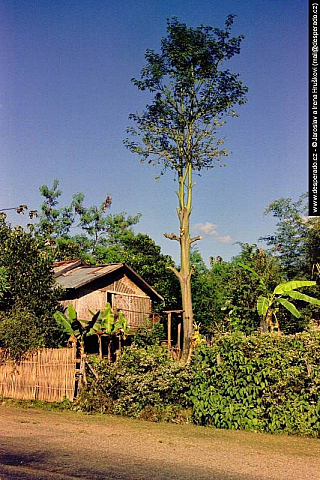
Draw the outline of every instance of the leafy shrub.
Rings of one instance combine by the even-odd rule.
[[[161,341],[165,339],[165,336],[163,324],[159,323],[152,324],[151,322],[147,322],[146,324],[137,328],[134,338],[134,344],[138,347],[145,347],[153,345],[159,345]]]
[[[247,429],[273,433],[278,432],[316,436],[320,434],[317,422],[320,408],[318,401],[320,391],[318,357],[320,338],[318,334],[304,333],[290,336],[274,335],[260,335],[246,337],[240,334],[230,334],[217,337],[211,347],[202,344],[196,349],[192,365],[193,373],[193,381],[190,387],[189,397],[192,404],[194,422],[203,425],[212,425],[218,428]]]
[[[273,433],[280,432],[312,436],[320,436],[318,420],[320,412],[319,397],[320,390],[319,359],[320,335],[316,332],[304,333],[288,336],[274,334],[245,336],[240,333],[227,334],[215,337],[212,346],[202,343],[195,349],[191,365],[184,366],[173,362],[164,348],[158,346],[136,347],[126,348],[118,363],[111,364],[104,360],[92,359],[93,367],[99,375],[99,381],[89,374],[87,387],[78,400],[77,408],[90,412],[98,411],[124,415],[156,421],[170,421],[179,422],[192,420],[196,424],[211,426],[218,428],[252,430]]]
[[[37,319],[34,313],[28,310],[26,307],[15,305],[9,313],[0,312],[0,346],[8,350],[8,353],[10,357],[18,360],[20,358],[28,351],[37,349],[44,346],[45,342],[43,335],[40,334],[37,324]]]
[[[174,420],[185,416],[184,410],[188,405],[186,394],[188,390],[190,381],[190,370],[176,363],[168,356],[166,349],[158,346],[149,346],[143,349],[133,345],[132,347],[126,348],[118,363],[111,364],[105,360],[91,359],[93,367],[99,376],[99,383],[90,375],[86,390],[82,391],[77,403],[80,409],[91,412],[96,411],[124,415],[133,417],[148,418],[155,420]]]
[[[36,319],[37,336],[45,340],[46,347],[56,347],[61,340],[62,331],[56,323],[53,317],[54,312],[59,308],[58,300],[62,291],[56,287],[52,271],[52,261],[41,239],[34,238],[31,234],[26,232],[20,227],[11,228],[5,221],[4,217],[0,215],[0,311],[9,318],[14,319],[17,304],[22,305],[24,310],[28,309]],[[26,331],[26,345],[30,340],[30,334]],[[13,331],[12,343],[16,342],[16,336]],[[20,328],[20,337],[22,330]]]

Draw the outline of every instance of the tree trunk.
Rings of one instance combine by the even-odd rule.
[[[182,215],[180,230],[181,265],[179,281],[180,282],[182,298],[183,320],[183,336],[182,357],[182,361],[186,361],[188,357],[190,346],[191,348],[191,342],[193,330],[193,312],[192,305],[191,282],[190,250],[189,220],[190,212],[185,208]]]
[[[102,345],[102,336],[98,334],[98,338],[99,352],[99,358],[101,359],[103,358]]]
[[[270,327],[272,324],[272,317],[273,313],[272,309],[269,309],[265,315],[261,317],[260,326],[261,332],[264,333],[268,333],[269,329],[269,325]]]
[[[112,342],[112,338],[113,337],[109,336],[108,341],[108,361],[111,362],[111,350]]]
[[[180,227],[180,233],[179,237],[173,234],[165,234],[166,238],[179,241],[180,245],[180,256],[181,266],[178,272],[175,268],[169,267],[175,273],[179,280],[181,289],[183,316],[183,340],[181,361],[186,362],[190,357],[189,352],[190,352],[193,330],[193,316],[191,286],[191,279],[192,269],[190,263],[190,247],[192,243],[200,239],[200,236],[193,238],[190,237],[190,220],[192,201],[192,166],[190,162],[184,170],[179,173],[179,191],[176,192],[179,200],[179,207],[177,210]]]

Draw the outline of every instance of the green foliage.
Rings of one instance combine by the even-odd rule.
[[[154,345],[160,345],[161,341],[165,340],[165,334],[163,324],[160,323],[152,324],[149,322],[142,326],[138,327],[135,333],[134,340],[134,344],[138,347],[143,348]]]
[[[318,333],[304,333],[291,336],[270,335],[246,337],[240,334],[229,334],[216,337],[211,348],[203,344],[196,349],[192,365],[193,379],[189,394],[193,409],[193,417],[196,424],[211,425],[217,428],[257,430],[263,432],[283,432],[291,434],[318,436],[320,432],[317,420],[320,412],[319,395],[319,353],[320,338]]]
[[[92,364],[99,377],[99,381],[89,374],[87,388],[83,390],[78,401],[78,408],[89,412],[96,411],[118,414],[157,421],[162,420],[179,421],[187,405],[186,394],[190,380],[190,374],[188,370],[172,361],[168,356],[166,349],[158,346],[149,346],[143,349],[134,345],[129,348],[125,348],[123,355],[117,363],[111,364],[104,360],[91,359]]]
[[[198,260],[195,261],[194,253],[191,258],[195,270],[192,279],[193,302],[196,321],[201,323],[202,331],[207,334],[230,331],[242,331],[249,335],[259,327],[260,321],[256,308],[258,297],[265,293],[266,288],[272,290],[282,279],[282,274],[278,262],[266,251],[257,247],[257,245],[241,244],[241,251],[239,255],[233,258],[231,262],[226,262],[219,258],[211,258],[210,268],[206,267],[198,253]],[[283,316],[279,316],[282,321]]]
[[[103,354],[102,337],[107,337],[108,347],[108,360],[111,361],[111,347],[112,337],[118,337],[119,343],[119,350],[121,350],[121,338],[126,339],[126,336],[130,333],[130,328],[124,314],[120,311],[115,315],[109,302],[107,302],[105,309],[94,314],[90,312],[93,315],[92,320],[96,320],[92,328],[92,332],[98,335],[100,357],[102,358]]]
[[[223,140],[216,138],[216,130],[222,125],[221,120],[224,115],[234,115],[232,108],[235,104],[244,104],[247,90],[242,84],[237,75],[221,68],[223,62],[240,53],[240,46],[243,36],[231,37],[230,32],[234,17],[229,15],[226,21],[224,30],[203,26],[193,28],[179,22],[175,17],[167,22],[167,36],[161,40],[161,54],[148,49],[145,55],[146,66],[141,70],[141,80],[133,79],[133,83],[141,90],[147,90],[156,95],[141,115],[133,114],[129,116],[136,123],[136,128],[129,128],[128,131],[134,138],[138,137],[138,142],[126,140],[125,144],[143,160],[156,165],[161,164],[164,169],[171,169],[182,175],[189,162],[194,170],[199,171],[203,168],[210,168],[227,153],[221,147]]]
[[[60,337],[61,332],[53,318],[53,313],[57,310],[60,291],[55,285],[52,273],[52,261],[49,255],[43,248],[43,243],[19,227],[13,228],[6,224],[4,217],[0,221],[0,267],[5,274],[5,287],[0,296],[0,310],[11,318],[11,311],[18,305],[25,307],[36,318],[37,334],[44,339],[45,345],[49,347],[54,346]]]
[[[230,324],[226,318],[225,307],[227,301],[229,301],[229,288],[231,284],[230,279],[232,267],[229,262],[226,262],[219,258],[218,260],[211,259],[211,263],[210,268],[207,268],[198,251],[191,252],[191,262],[193,269],[193,274],[191,278],[192,282],[192,296],[195,321],[201,324],[202,330],[205,334],[210,334],[229,330]]]
[[[9,312],[0,311],[0,346],[6,349],[9,357],[18,360],[27,352],[40,348],[45,346],[45,336],[39,332],[38,320],[34,313],[24,306],[16,304]]]
[[[8,289],[9,291],[9,285],[7,269],[4,267],[0,267],[0,300],[4,295],[4,294]]]
[[[77,341],[80,345],[81,353],[84,353],[84,342],[86,337],[90,336],[95,334],[94,325],[96,324],[98,316],[100,312],[94,314],[92,318],[89,322],[85,320],[78,319],[76,311],[72,305],[68,305],[67,310],[68,315],[63,314],[62,312],[58,311],[54,313],[54,318],[58,324],[66,334],[70,336],[74,336]]]
[[[135,345],[125,349],[122,358],[114,364],[92,357],[90,363],[96,375],[92,375],[92,370],[88,370],[88,384],[77,401],[77,408],[90,412],[102,412],[124,415],[151,420],[190,421],[192,416],[193,423],[219,428],[253,430],[262,432],[320,436],[318,419],[320,411],[319,397],[320,391],[320,379],[319,357],[320,337],[318,331],[287,336],[279,335],[254,335],[246,337],[239,333],[226,334],[215,337],[211,347],[202,342],[195,348],[192,363],[186,366],[173,362],[163,347],[155,346],[139,347]]]
[[[38,223],[32,224],[32,229],[36,235],[46,239],[48,244],[53,247],[53,253],[56,260],[64,260],[76,258],[81,258],[87,261],[94,261],[97,253],[101,254],[101,250],[113,245],[117,245],[122,238],[132,234],[132,226],[139,222],[140,214],[133,216],[127,216],[124,212],[113,215],[107,213],[112,204],[112,199],[108,195],[99,207],[95,206],[86,207],[84,204],[84,194],[80,192],[73,195],[71,203],[63,207],[59,208],[59,198],[62,192],[58,187],[60,182],[55,179],[51,189],[46,185],[40,186],[40,192],[45,199],[41,206],[41,213],[38,218]],[[71,235],[71,228],[77,227],[83,231],[79,234]]]
[[[291,280],[293,281],[286,282],[279,285],[275,288],[273,293],[276,294],[285,294],[289,295],[289,292],[296,289],[308,286],[315,286],[317,282],[313,281],[307,281]]]
[[[257,311],[262,318],[260,326],[264,331],[269,327],[273,328],[272,317],[274,316],[277,323],[277,328],[280,328],[276,314],[279,309],[275,307],[277,303],[285,307],[295,318],[301,318],[301,314],[295,306],[295,305],[282,296],[288,296],[294,299],[306,302],[316,306],[320,306],[320,300],[295,291],[296,289],[309,286],[316,286],[316,281],[300,281],[294,280],[277,285],[272,294],[268,294],[267,288],[260,278],[260,281],[265,290],[267,296],[259,296],[257,303]]]
[[[310,268],[311,265],[311,273],[309,269],[308,273],[311,278],[317,278],[317,273],[319,279],[320,273],[320,266],[319,262],[320,256],[320,217],[314,217],[308,219],[307,223],[308,231],[307,229],[306,241],[307,259],[307,263]]]
[[[265,211],[265,215],[272,214],[277,220],[277,229],[273,235],[269,235],[260,239],[264,241],[270,246],[273,253],[278,256],[286,274],[288,279],[297,278],[302,278],[306,275],[310,279],[312,264],[309,260],[313,255],[310,249],[312,242],[309,242],[309,231],[312,224],[307,221],[306,214],[307,216],[306,193],[299,198],[298,202],[294,202],[289,198],[281,198],[271,203]]]
[[[317,265],[320,255],[320,221],[318,217],[312,218],[307,218],[307,194],[300,196],[297,202],[293,202],[290,198],[280,198],[269,205],[264,214],[271,214],[278,219],[277,228],[274,234],[262,238],[271,248],[271,252],[278,257],[283,268],[284,275],[290,280],[296,278],[303,280],[309,278],[317,280],[319,277],[319,271]],[[302,318],[304,321],[299,322],[299,328],[303,329],[310,320],[319,320],[319,312],[310,305],[299,309],[303,314]],[[286,326],[287,331],[296,331],[296,321],[292,321],[289,315]],[[320,289],[319,285],[313,291],[313,295],[319,298],[320,294]]]

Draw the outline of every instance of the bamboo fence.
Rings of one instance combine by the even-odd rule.
[[[71,401],[74,399],[75,385],[76,361],[76,348],[64,348],[62,349],[41,349],[34,352],[30,353],[18,363],[5,359],[5,351],[0,348],[0,396],[8,398],[52,401],[62,401],[66,398]]]

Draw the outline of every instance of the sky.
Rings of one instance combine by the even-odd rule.
[[[153,166],[143,164],[123,145],[130,112],[141,112],[150,99],[147,93],[139,91],[131,82],[132,77],[137,77],[145,64],[144,55],[147,49],[159,51],[161,38],[166,35],[166,20],[176,14],[179,21],[193,27],[203,24],[223,28],[228,13],[237,15],[232,31],[232,35],[244,34],[241,53],[229,62],[230,70],[240,74],[240,78],[249,89],[247,103],[236,109],[240,116],[235,119],[229,119],[221,132],[227,139],[225,145],[230,154],[226,161],[226,167],[205,171],[195,181],[191,222],[192,234],[204,236],[196,245],[206,262],[210,256],[221,256],[227,261],[241,250],[237,242],[257,243],[259,237],[274,233],[275,219],[263,215],[265,208],[277,198],[289,197],[295,200],[308,189],[307,138],[307,113],[308,85],[307,72],[308,4],[305,0],[82,0],[0,0],[0,209],[26,204],[31,209],[38,209],[42,200],[38,188],[45,183],[50,186],[57,177],[62,191],[61,206],[68,204],[75,192],[84,192],[86,206],[101,204],[108,194],[114,202],[109,213],[143,214],[134,231],[149,234],[165,253],[179,261],[178,244],[163,237],[163,232],[178,232],[174,175],[169,171],[158,181],[154,180],[158,172]],[[14,224],[25,224],[26,219],[12,212],[8,219]]]

